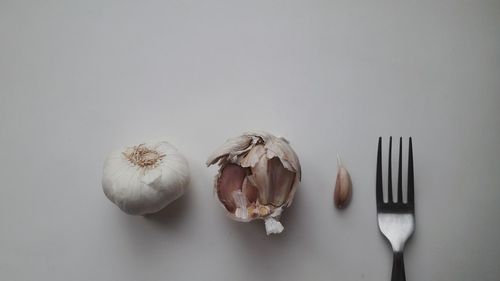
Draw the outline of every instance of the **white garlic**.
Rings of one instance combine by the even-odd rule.
[[[105,162],[103,171],[102,184],[103,190],[108,199],[117,205],[120,209],[129,214],[134,215],[143,215],[157,212],[184,194],[186,186],[189,180],[189,169],[187,161],[174,146],[165,141],[160,141],[140,144],[132,147],[127,147],[110,153]]]
[[[266,234],[283,232],[283,227],[279,220],[282,211],[291,204],[301,177],[301,167],[297,156],[287,141],[283,138],[278,138],[266,132],[257,131],[245,133],[238,137],[229,139],[225,144],[214,152],[207,160],[207,166],[217,163],[219,164],[219,172],[215,179],[214,185],[218,198],[233,219],[244,222],[259,219],[265,220]]]

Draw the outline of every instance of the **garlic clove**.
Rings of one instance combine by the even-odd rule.
[[[278,221],[283,209],[291,204],[300,178],[300,164],[297,156],[286,140],[261,131],[245,133],[238,137],[229,139],[225,144],[214,152],[207,160],[207,167],[218,162],[219,168],[219,173],[216,177],[215,188],[219,200],[234,220],[242,221],[250,221],[254,219],[261,219],[265,221],[266,230],[268,234],[281,232],[284,228]]]
[[[242,185],[242,191],[243,193],[250,202],[256,202],[257,199],[259,195],[259,192],[256,186],[250,181],[248,177],[245,177],[244,181]]]
[[[347,207],[350,201],[352,194],[352,183],[350,175],[347,170],[342,163],[339,156],[337,154],[338,163],[338,167],[336,181],[334,191],[334,203],[337,208],[341,209]]]
[[[256,187],[258,191],[258,199],[260,203],[265,205],[269,204],[271,197],[271,192],[272,192],[270,180],[268,173],[268,162],[266,157],[262,156],[255,166],[251,168],[252,173],[249,177]]]
[[[269,164],[268,176],[271,180],[270,185],[275,187],[271,190],[273,190],[273,199],[271,204],[275,206],[279,206],[283,205],[288,197],[292,188],[295,177],[295,173],[292,172],[285,168],[282,163],[278,158],[273,158],[268,162]]]
[[[233,192],[241,190],[242,185],[246,175],[245,169],[237,165],[232,164],[228,164],[222,171],[221,175],[218,179],[217,187],[218,185],[217,193],[221,202],[222,202],[228,211],[232,212],[236,209],[236,205],[234,201]]]

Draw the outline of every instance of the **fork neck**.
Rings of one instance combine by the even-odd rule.
[[[393,265],[392,270],[391,281],[406,281],[405,271],[404,264],[403,252],[394,252],[393,255]]]

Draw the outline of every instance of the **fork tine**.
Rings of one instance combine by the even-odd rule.
[[[383,205],[383,201],[382,180],[382,159],[381,155],[382,151],[382,139],[383,138],[379,137],[378,145],[377,160],[376,182],[376,194],[377,208],[379,208]]]
[[[388,203],[393,203],[393,199],[392,180],[392,167],[391,163],[392,159],[392,136],[390,137],[389,146],[389,150],[388,169],[388,180],[387,178],[388,184]]]
[[[408,175],[407,180],[408,178],[407,195],[407,203],[413,205],[414,201],[414,179],[413,158],[412,139],[410,136],[409,141],[409,145],[408,166]]]
[[[402,137],[400,137],[399,148],[399,156],[398,173],[398,177],[397,196],[398,199],[397,199],[399,203],[403,203],[403,201],[402,196],[403,198],[402,189]]]

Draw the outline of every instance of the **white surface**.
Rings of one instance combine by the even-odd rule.
[[[374,197],[376,142],[379,135],[414,136],[417,226],[405,256],[408,280],[497,280],[500,275],[500,185],[500,1],[365,1],[227,1],[1,1],[0,7],[0,280],[388,280],[392,263],[390,249],[377,229]],[[262,222],[245,224],[228,220],[212,194],[212,178],[217,170],[204,167],[205,158],[227,138],[249,129],[264,129],[287,137],[301,159],[304,178],[294,204],[284,215],[285,230],[282,236],[266,237]],[[184,152],[190,162],[192,177],[190,194],[152,218],[127,216],[105,198],[100,183],[103,158],[113,147],[164,136]],[[340,152],[354,182],[354,198],[349,208],[341,213],[332,208],[332,191],[336,166],[335,152]]]

